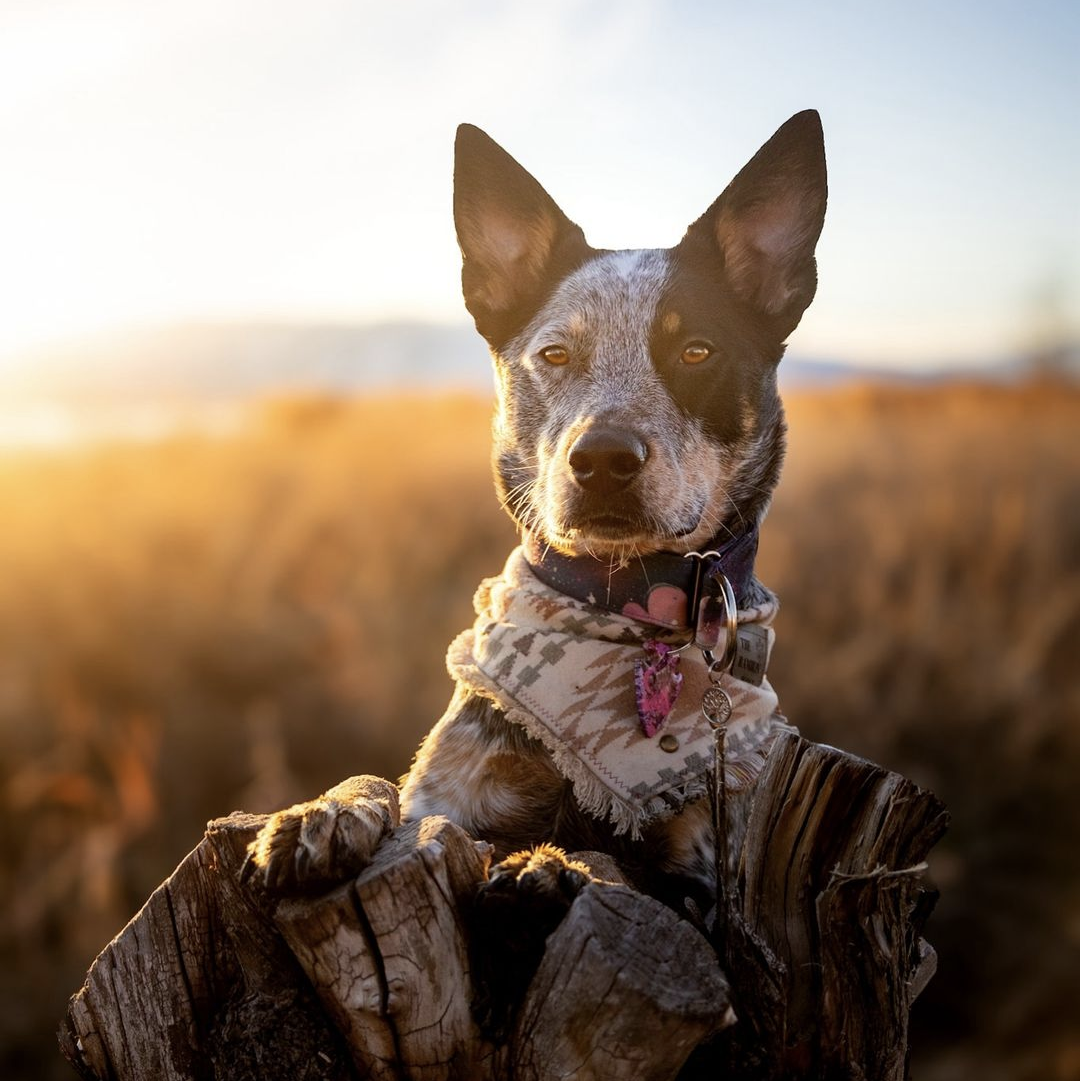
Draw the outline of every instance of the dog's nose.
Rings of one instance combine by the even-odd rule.
[[[608,425],[594,425],[579,436],[570,449],[568,459],[575,481],[586,490],[599,494],[611,494],[627,486],[643,467],[647,457],[647,445],[631,431]]]

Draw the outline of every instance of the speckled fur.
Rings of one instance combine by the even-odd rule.
[[[709,439],[700,420],[679,407],[664,385],[650,352],[650,331],[659,319],[670,282],[670,257],[664,250],[602,252],[563,280],[527,329],[499,352],[504,370],[495,425],[498,460],[519,491],[507,501],[517,508],[521,524],[571,555],[638,556],[676,543],[689,551],[716,534],[733,505],[725,493],[733,486],[737,464],[750,458],[748,447],[760,434],[752,423],[733,446]],[[636,528],[615,539],[590,533],[576,522],[590,504],[590,495],[577,485],[566,463],[575,440],[597,421],[634,431],[650,452],[640,475],[620,498]],[[570,363],[555,368],[539,357],[540,350],[556,341],[568,347]]]
[[[465,301],[492,352],[496,376],[493,463],[499,498],[518,524],[563,551],[622,562],[658,550],[689,552],[716,536],[761,521],[784,458],[785,424],[776,386],[776,365],[817,284],[813,250],[822,224],[826,199],[824,149],[816,112],[795,116],[773,136],[673,249],[610,252],[593,249],[532,176],[475,127],[459,128],[454,201]],[[637,842],[584,813],[544,747],[511,722],[489,701],[459,687],[446,713],[424,741],[401,791],[403,820],[442,813],[494,847],[497,860],[547,842],[569,851],[591,850],[612,855],[632,883],[678,906],[689,896],[703,912],[714,890],[713,839],[708,809],[703,801],[648,826]],[[576,439],[598,424],[630,435],[646,449],[640,469],[619,491],[588,491],[568,462]],[[290,812],[251,849],[255,870],[266,885],[296,879],[295,869],[312,861],[296,847],[301,823],[309,837],[328,832],[310,818],[325,813],[317,800]],[[577,881],[551,873],[563,856],[546,849],[540,862],[516,856],[510,872],[540,883]],[[744,793],[730,806],[731,852],[738,852],[747,801]],[[708,344],[704,362],[688,361],[688,346]],[[554,364],[544,355],[551,345],[563,350]]]
[[[817,280],[813,252],[824,211],[824,162],[817,114],[801,114],[777,133],[674,250],[594,251],[535,181],[476,128],[459,132],[455,201],[466,302],[491,349],[497,382],[493,462],[500,498],[519,524],[565,552],[623,561],[656,550],[690,551],[717,535],[762,519],[779,473],[786,431],[774,377],[786,338],[812,297]],[[616,836],[609,825],[583,814],[544,747],[506,719],[492,703],[460,689],[418,753],[401,795],[406,819],[441,812],[494,844],[497,860],[539,843],[610,852],[637,886],[677,903],[688,895],[704,908],[714,888],[713,838],[708,808],[702,801],[648,827],[639,842]],[[630,431],[649,448],[643,468],[626,489],[602,501],[627,524],[620,532],[589,528],[599,500],[576,483],[567,459],[577,436],[599,422]],[[737,853],[748,801],[744,794],[730,807],[731,851]],[[707,341],[715,353],[693,369],[679,361],[687,342]],[[542,351],[555,344],[566,352],[565,363],[550,364]]]

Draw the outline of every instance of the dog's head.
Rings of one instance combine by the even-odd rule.
[[[785,343],[817,289],[814,250],[825,216],[826,178],[822,132],[817,112],[806,111],[784,123],[672,249],[612,251],[594,249],[533,177],[479,129],[463,124],[457,135],[454,204],[466,305],[491,348],[497,372],[494,467],[502,502],[520,525],[566,553],[626,558],[659,550],[686,552],[727,531],[737,532],[756,522],[766,510],[784,454],[784,419],[776,387],[776,371]]]

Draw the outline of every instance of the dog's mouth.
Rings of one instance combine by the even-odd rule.
[[[592,516],[579,522],[573,530],[583,535],[595,536],[601,538],[620,539],[641,534],[644,530],[646,524],[640,519],[632,517],[612,514],[605,514]]]
[[[654,548],[650,531],[641,517],[636,516],[606,513],[579,517],[561,524],[559,529],[545,529],[549,543],[568,554],[601,556],[605,557],[616,551],[640,551]]]
[[[644,521],[638,516],[609,513],[567,516],[558,521],[546,520],[544,532],[549,533],[549,538],[556,543],[562,538],[574,541],[609,540],[616,541],[641,536],[645,531]]]
[[[640,514],[606,512],[579,516],[566,524],[557,537],[550,538],[556,547],[572,552],[606,556],[615,552],[629,552],[636,556],[677,546],[681,540],[692,535],[698,527],[698,515],[689,527],[681,524],[666,530],[655,519],[651,520]]]

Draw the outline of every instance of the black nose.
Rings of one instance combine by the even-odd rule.
[[[647,458],[647,445],[631,431],[608,425],[594,425],[585,431],[573,444],[568,455],[569,464],[576,482],[588,491],[600,494],[611,494],[627,486],[640,471]]]

